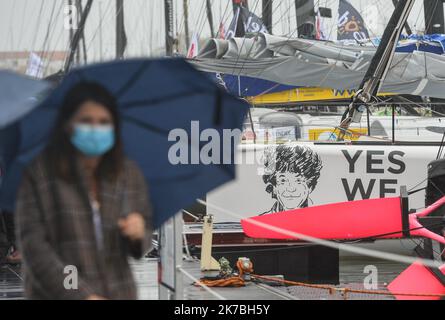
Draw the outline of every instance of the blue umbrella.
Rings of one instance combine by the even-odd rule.
[[[36,80],[4,70],[0,70],[0,129],[22,117],[35,108],[44,97],[50,88],[50,84],[44,81]]]
[[[231,159],[230,164],[185,164],[173,165],[167,156],[177,141],[169,141],[168,136],[172,129],[181,129],[187,133],[186,147],[192,153],[206,146],[206,142],[195,143],[196,132],[192,128],[191,121],[199,123],[199,133],[207,129],[215,129],[222,134],[223,130],[241,129],[249,107],[246,103],[224,92],[214,83],[182,59],[169,59],[151,60],[141,59],[106,63],[83,68],[72,71],[42,104],[14,125],[20,129],[11,131],[11,138],[19,138],[20,142],[13,160],[9,165],[0,192],[0,207],[9,210],[14,208],[16,195],[23,168],[43,150],[49,140],[58,109],[68,91],[76,84],[83,81],[99,83],[115,95],[123,122],[123,139],[126,155],[139,164],[149,184],[155,219],[156,228],[180,210],[192,204],[198,197],[235,178],[234,152],[236,141],[230,145]]]

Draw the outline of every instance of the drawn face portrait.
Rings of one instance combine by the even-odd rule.
[[[304,177],[296,173],[288,172],[283,173],[279,173],[276,177],[276,181],[275,194],[278,200],[284,209],[289,210],[302,207],[307,201],[311,192],[311,191]]]
[[[310,195],[315,189],[319,180],[323,166],[322,162],[318,154],[308,147],[300,146],[284,146],[270,147],[265,151],[264,158],[265,172],[264,170],[263,180],[266,186],[266,190],[275,201],[273,207],[268,211],[262,214],[275,213],[308,207],[310,203]]]

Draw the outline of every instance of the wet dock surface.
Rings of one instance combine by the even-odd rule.
[[[0,300],[14,300],[23,299],[23,280],[20,274],[20,268],[16,266],[2,265],[0,268]]]
[[[297,287],[271,287],[266,285],[250,284],[243,288],[222,288],[212,289],[216,296],[200,287],[193,286],[193,281],[185,275],[183,279],[184,287],[184,300],[216,300],[222,298],[231,300],[344,300],[345,296],[338,292],[331,294],[328,290]],[[405,265],[381,260],[358,257],[348,257],[341,260],[340,270],[341,288],[364,289],[364,280],[368,274],[364,272],[365,266],[375,266],[378,271],[378,278],[379,290],[386,290],[386,285],[390,282],[408,266]],[[140,261],[130,261],[139,292],[139,300],[158,300],[157,265],[157,259],[145,259]],[[0,300],[6,299],[10,300],[23,299],[23,282],[19,266],[1,265],[0,270]],[[363,294],[357,294],[347,293],[347,300],[390,300],[394,297]],[[183,267],[189,274],[196,278],[201,276],[198,263],[185,261]]]

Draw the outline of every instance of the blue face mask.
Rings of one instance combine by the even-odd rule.
[[[74,131],[71,138],[71,143],[82,153],[87,156],[92,157],[96,157],[101,156],[105,154],[112,149],[115,144],[115,135],[114,128],[110,125],[100,125],[96,126],[83,124],[79,124],[74,126]]]

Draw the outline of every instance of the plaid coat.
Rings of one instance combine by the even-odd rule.
[[[49,176],[47,159],[42,155],[26,170],[19,193],[16,211],[17,234],[23,257],[23,268],[25,279],[25,296],[30,299],[84,299],[93,294],[110,299],[137,299],[137,292],[128,261],[128,255],[139,259],[148,251],[151,245],[152,227],[151,221],[152,211],[149,203],[147,186],[140,170],[132,161],[125,160],[123,172],[115,183],[100,181],[101,218],[102,222],[103,244],[102,248],[97,245],[93,219],[93,213],[85,186],[85,179],[79,170],[79,182],[71,183]],[[141,213],[145,218],[147,228],[146,239],[141,243],[132,243],[121,235],[118,225],[119,219],[133,212]],[[69,276],[73,274],[70,266],[77,268],[77,289]]]

